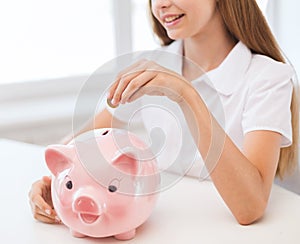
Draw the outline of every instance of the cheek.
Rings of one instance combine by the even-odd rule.
[[[157,12],[154,11],[156,10],[152,10],[152,13],[156,20],[157,20],[162,24],[160,20]]]
[[[64,207],[71,206],[73,197],[73,190],[70,190],[66,188],[65,184],[66,184],[65,180],[58,180],[55,185],[55,189],[57,197],[58,197],[59,203],[62,207]]]
[[[61,205],[65,207],[67,206],[71,206],[72,201],[73,197],[73,192],[69,190],[64,187],[61,187],[59,193],[59,197]]]
[[[194,15],[193,15],[196,20],[198,17],[198,21],[206,23],[213,19],[216,13],[216,6],[215,1],[209,1],[209,3],[208,3],[203,6],[198,6],[198,8],[194,8]]]
[[[123,219],[126,215],[130,215],[131,213],[132,206],[134,201],[134,198],[132,197],[116,194],[115,196],[111,197],[111,198],[107,207],[107,211],[111,214],[109,215],[120,218],[123,217]]]
[[[159,15],[158,8],[156,6],[156,1],[154,0],[152,0],[151,12],[156,19],[161,23],[160,18],[159,20]]]

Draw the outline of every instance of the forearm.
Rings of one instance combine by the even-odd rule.
[[[197,144],[199,150],[205,162],[207,168],[210,173],[211,178],[220,194],[240,224],[248,224],[261,217],[265,209],[269,193],[269,187],[265,186],[262,178],[258,170],[234,144],[210,113],[199,95],[192,88],[185,97],[185,101],[179,104],[184,114],[192,134]]]

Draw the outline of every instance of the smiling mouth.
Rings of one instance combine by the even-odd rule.
[[[169,23],[175,22],[174,21],[179,19],[183,17],[184,15],[185,14],[181,14],[179,15],[178,15],[167,17],[164,19],[164,22],[168,24]]]
[[[79,214],[80,218],[83,222],[87,224],[91,224],[97,221],[100,216],[100,215],[84,214]]]

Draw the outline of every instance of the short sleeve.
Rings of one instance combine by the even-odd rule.
[[[267,130],[280,133],[282,137],[281,147],[286,147],[292,144],[292,135],[291,112],[290,107],[293,88],[292,78],[294,74],[293,69],[289,65],[273,61],[262,67],[254,80],[249,83],[248,97],[246,101],[243,113],[242,120],[243,133],[245,134],[248,132],[258,130]]]

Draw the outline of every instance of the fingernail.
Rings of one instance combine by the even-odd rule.
[[[56,222],[60,223],[61,221],[59,217],[57,216],[55,216],[55,218]]]
[[[47,215],[51,215],[51,210],[47,209],[46,208],[45,212]]]

